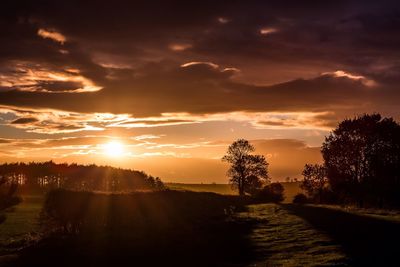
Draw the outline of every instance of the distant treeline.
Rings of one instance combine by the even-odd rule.
[[[7,163],[0,165],[0,179],[4,179],[9,185],[18,185],[19,192],[26,193],[45,192],[53,189],[62,188],[74,190],[97,191],[114,192],[144,190],[154,190],[163,189],[164,185],[160,178],[151,176],[141,171],[117,168],[107,166],[68,164],[58,164],[51,161],[40,163],[35,162],[27,163]]]

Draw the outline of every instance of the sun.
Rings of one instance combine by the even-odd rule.
[[[122,155],[124,151],[123,146],[120,142],[114,141],[113,141],[104,145],[104,153],[109,156],[114,157],[118,157]]]

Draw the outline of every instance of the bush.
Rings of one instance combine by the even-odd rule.
[[[309,200],[305,194],[301,193],[300,193],[296,195],[295,196],[293,200],[293,203],[298,204],[305,204],[309,202]]]
[[[14,196],[0,195],[0,210],[6,209],[10,207],[14,206],[18,204],[22,201],[21,197],[17,196]]]
[[[160,230],[189,227],[199,223],[217,218],[223,218],[230,214],[234,208],[242,205],[242,201],[239,197],[218,195],[214,193],[177,191],[168,190],[153,192],[142,192],[114,194],[99,193],[63,190],[59,189],[49,192],[46,197],[42,214],[42,222],[47,229],[51,227],[65,233],[74,233],[98,231],[113,234],[139,233],[144,234]]]
[[[8,180],[3,177],[1,178],[0,179],[0,210],[3,210],[18,204],[23,200],[18,196],[15,196],[16,191],[18,185],[15,183],[7,184]]]
[[[7,184],[8,180],[3,177],[0,177],[0,212],[8,208],[17,205],[23,200],[19,197],[14,195],[17,189],[17,184],[15,183]],[[0,224],[4,222],[6,218],[5,214],[0,214]]]
[[[278,182],[274,183],[272,183],[266,186],[259,191],[255,194],[255,198],[257,201],[266,202],[272,202],[276,203],[281,202],[284,200],[284,187]]]

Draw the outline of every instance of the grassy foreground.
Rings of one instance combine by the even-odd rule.
[[[5,222],[0,225],[0,255],[6,254],[13,251],[31,239],[34,238],[39,229],[39,221],[38,223],[39,216],[44,200],[43,195],[25,195],[21,203],[14,207],[10,208],[5,212],[6,218]]]
[[[7,221],[0,226],[3,255],[12,252],[14,256],[0,256],[0,266],[14,266],[18,263],[29,267],[34,263],[43,266],[60,266],[60,262],[49,259],[48,255],[54,255],[56,259],[75,266],[89,265],[106,266],[107,260],[120,259],[119,264],[126,261],[144,266],[173,266],[211,266],[361,266],[399,266],[400,262],[398,255],[400,251],[398,244],[400,237],[400,212],[390,211],[350,209],[333,206],[306,205],[302,206],[287,204],[260,204],[247,206],[247,210],[238,212],[226,219],[220,217],[204,219],[187,227],[169,228],[168,232],[158,231],[157,234],[136,235],[136,239],[126,239],[120,236],[116,239],[99,234],[92,236],[68,238],[55,238],[39,243],[18,256],[16,245],[27,239],[25,235],[37,229],[35,221],[40,210],[40,200],[26,199],[27,201],[8,213]],[[140,233],[142,229],[134,228]],[[6,246],[11,242],[14,246]]]

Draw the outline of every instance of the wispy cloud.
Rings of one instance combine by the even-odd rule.
[[[278,32],[278,29],[271,27],[264,27],[260,29],[260,34],[265,35],[273,34],[274,33]]]
[[[59,32],[58,32],[54,30],[49,30],[41,28],[40,28],[37,33],[37,34],[43,38],[47,39],[47,38],[60,43],[60,44],[64,44],[66,41],[67,40],[65,36]]]
[[[181,52],[179,51],[184,51],[191,48],[192,46],[191,44],[185,43],[173,43],[168,46],[172,51]]]
[[[358,75],[354,74],[341,70],[338,70],[333,72],[328,72],[322,73],[326,75],[331,75],[337,77],[344,77],[353,80],[359,81],[363,83],[365,85],[371,87],[375,86],[378,84],[373,80],[368,78],[362,75]]]
[[[96,85],[89,79],[81,75],[79,69],[67,68],[63,70],[55,70],[50,66],[21,61],[9,62],[8,66],[0,73],[0,87],[4,90],[15,90],[31,92],[60,93],[72,93],[95,92],[100,90],[103,88]]]

